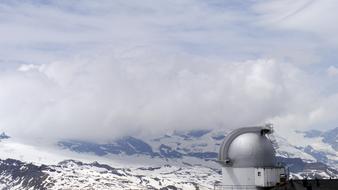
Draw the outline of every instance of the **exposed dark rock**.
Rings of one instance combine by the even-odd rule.
[[[4,132],[3,131],[0,135],[0,139],[7,139],[11,137],[9,136]]]
[[[203,136],[209,133],[211,131],[209,130],[192,130],[188,132],[187,135],[193,137],[198,138]]]
[[[162,156],[166,158],[180,158],[184,155],[183,154],[175,150],[174,150],[170,147],[166,145],[161,144],[159,148],[160,154]]]
[[[36,189],[40,189],[42,190],[47,189],[47,185],[49,185],[44,182],[48,178],[48,174],[47,174],[42,171],[48,167],[43,165],[41,166],[37,166],[29,163],[25,163],[17,160],[11,159],[7,159],[5,160],[0,160],[0,171],[1,175],[0,179],[0,183],[9,186],[7,187],[12,187],[21,184],[21,187],[23,187],[27,189],[31,188]]]

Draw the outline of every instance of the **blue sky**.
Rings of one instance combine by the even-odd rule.
[[[187,129],[233,127],[273,122],[281,132],[291,129],[330,128],[337,126],[338,96],[338,66],[337,62],[338,38],[338,26],[334,24],[337,13],[338,3],[333,0],[314,1],[308,0],[292,0],[270,1],[257,0],[239,1],[195,1],[191,0],[173,1],[134,0],[98,1],[0,1],[0,84],[2,88],[0,95],[0,128],[13,134],[21,136],[41,135],[53,137],[109,138],[113,136],[135,133],[153,133],[183,128]]]

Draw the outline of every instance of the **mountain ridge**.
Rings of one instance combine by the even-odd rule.
[[[0,189],[121,189],[126,188],[149,189],[213,189],[213,184],[221,180],[221,167],[216,161],[219,147],[228,130],[194,130],[192,131],[176,131],[158,136],[145,138],[129,136],[119,138],[107,143],[98,143],[75,140],[59,140],[54,147],[58,152],[50,155],[41,151],[41,155],[48,155],[44,160],[61,152],[68,152],[73,154],[59,157],[59,162],[52,164],[46,164],[40,159],[32,163],[26,159],[26,161],[22,160],[20,155],[13,159],[0,159],[0,181],[2,185]],[[326,132],[311,132],[312,135],[307,135],[303,132],[296,131],[289,135],[295,135],[298,144],[280,136],[275,136],[278,143],[277,160],[286,165],[290,173],[290,178],[297,179],[306,178],[310,179],[317,178],[338,178],[337,163],[337,153],[331,144],[335,136],[335,130],[331,131],[330,141],[324,140]],[[0,150],[11,153],[20,145],[11,138],[3,138],[0,143]],[[40,148],[26,145],[21,148],[38,151],[32,154],[39,154]],[[101,162],[105,160],[120,160],[125,161],[119,165],[109,162]],[[86,161],[81,161],[77,159],[88,155],[92,156]],[[18,150],[17,152],[24,154]]]

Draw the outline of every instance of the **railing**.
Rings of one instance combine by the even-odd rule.
[[[252,185],[221,185],[215,184],[214,186],[214,190],[255,190],[257,189],[256,186]]]

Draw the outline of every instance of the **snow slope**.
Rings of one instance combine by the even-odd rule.
[[[155,137],[124,137],[105,143],[97,143],[74,140],[62,140],[49,146],[41,142],[27,142],[14,138],[0,138],[0,172],[0,189],[114,189],[135,188],[142,189],[151,188],[158,189],[162,188],[193,189],[212,189],[214,183],[221,179],[220,166],[215,162],[220,144],[228,131],[222,130],[196,130],[192,131],[175,131]],[[277,153],[278,159],[289,167],[292,178],[322,178],[337,177],[337,153],[331,131],[329,138],[325,136],[325,132],[306,132],[294,131],[286,138],[276,136],[278,147]]]

